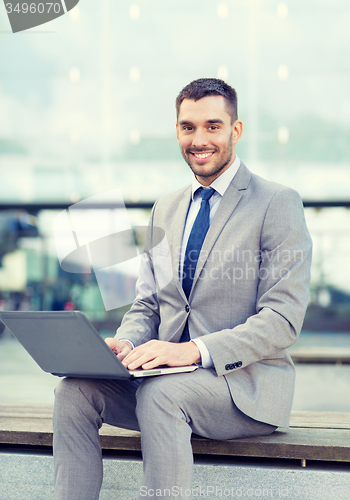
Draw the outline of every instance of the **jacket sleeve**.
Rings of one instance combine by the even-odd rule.
[[[153,222],[154,212],[156,203],[152,210],[143,253],[141,259],[139,277],[136,284],[136,297],[130,309],[124,316],[121,325],[118,329],[115,336],[116,339],[127,339],[131,341],[135,347],[150,340],[158,338],[158,329],[160,322],[159,305],[157,297],[155,275],[151,257],[153,237]]]

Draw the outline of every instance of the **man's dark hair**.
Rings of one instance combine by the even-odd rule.
[[[237,107],[237,94],[234,88],[233,88],[222,80],[214,78],[202,78],[192,82],[183,88],[176,99],[176,107],[177,117],[178,117],[181,104],[184,99],[190,99],[196,101],[208,96],[223,96],[225,100],[232,123],[238,118]]]

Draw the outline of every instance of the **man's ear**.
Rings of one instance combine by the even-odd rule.
[[[233,123],[232,128],[232,143],[233,145],[237,143],[241,137],[242,136],[243,128],[243,123],[239,120],[237,120]]]
[[[178,142],[179,140],[179,127],[177,121],[176,123],[176,135]]]

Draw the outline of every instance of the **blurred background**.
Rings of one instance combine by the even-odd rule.
[[[12,34],[4,5],[0,8],[0,310],[59,310],[81,309],[102,333],[111,333],[118,325],[127,307],[105,311],[94,273],[67,273],[60,268],[53,237],[53,221],[59,213],[73,203],[112,189],[121,189],[132,226],[147,224],[151,204],[159,197],[191,182],[191,174],[180,153],[175,135],[175,97],[188,82],[201,77],[219,77],[234,86],[238,93],[240,117],[244,124],[244,134],[237,148],[238,155],[254,173],[297,189],[302,197],[314,247],[310,301],[299,345],[304,348],[350,349],[350,274],[348,261],[350,249],[350,3],[346,0],[296,0],[283,2],[276,0],[178,1],[150,0],[82,0],[69,13],[47,24],[16,34]],[[350,411],[345,395],[350,387],[348,366],[342,365],[339,384],[329,377],[341,392],[335,407]],[[19,385],[14,364],[8,368],[0,399],[10,397],[10,387]],[[136,276],[121,273],[117,293],[132,295]],[[4,331],[0,343],[0,360],[4,368],[14,344]],[[346,357],[339,356],[337,370]],[[324,366],[319,373],[325,375]]]

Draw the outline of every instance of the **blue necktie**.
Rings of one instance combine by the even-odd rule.
[[[183,289],[187,298],[189,297],[200,251],[204,241],[207,232],[209,228],[209,223],[210,209],[209,200],[215,191],[213,188],[205,189],[199,188],[202,199],[200,209],[194,222],[188,241],[185,254],[183,269],[183,279],[182,283]],[[190,340],[187,322],[181,337],[180,342],[185,342]]]

